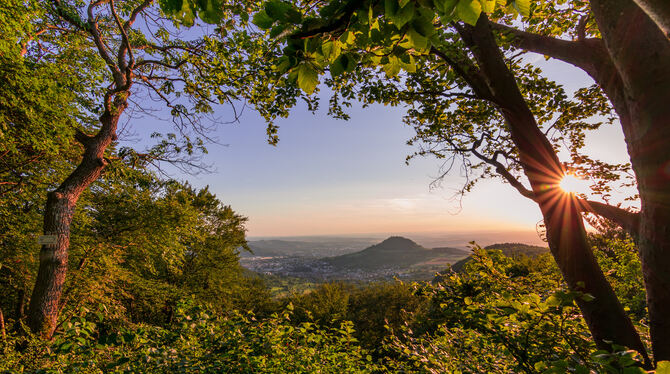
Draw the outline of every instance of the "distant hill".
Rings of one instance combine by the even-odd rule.
[[[396,236],[392,236],[378,244],[369,247],[361,251],[353,253],[322,259],[327,263],[335,268],[343,268],[371,270],[384,268],[399,267],[407,268],[413,265],[435,261],[444,264],[457,261],[466,256],[468,252],[462,249],[445,247],[430,249],[423,247],[411,240],[403,237]]]
[[[520,243],[500,243],[483,247],[487,250],[499,250],[506,256],[511,257],[517,255],[523,255],[533,257],[549,252],[549,248],[545,247],[537,246]],[[472,256],[468,256],[452,265],[452,269],[458,272],[463,268],[465,264],[472,260]]]
[[[267,257],[293,256],[310,257],[314,258],[331,256],[359,251],[364,248],[375,242],[375,239],[365,238],[344,238],[340,239],[334,238],[330,238],[326,240],[316,241],[285,240],[281,239],[251,240],[247,243],[253,252],[253,254],[246,251],[241,251],[239,256],[246,257],[256,256]]]

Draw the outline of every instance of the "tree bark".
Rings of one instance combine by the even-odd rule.
[[[15,310],[15,314],[17,319],[23,319],[25,316],[26,291],[25,287],[27,286],[23,285],[22,284],[22,288],[18,291],[16,308]]]
[[[624,89],[623,103],[630,114],[631,124],[629,131],[624,131],[633,169],[636,175],[641,203],[638,244],[646,287],[654,361],[670,360],[670,318],[667,311],[670,302],[670,214],[670,42],[653,21],[632,0],[591,0],[592,10],[610,55],[622,80]]]
[[[6,330],[4,316],[2,309],[0,307],[0,332],[2,337],[3,343],[6,339]]]
[[[670,1],[664,0],[634,0],[637,5],[653,20],[664,34],[670,39]]]
[[[96,136],[90,137],[80,133],[77,138],[84,146],[84,153],[81,162],[77,167],[56,190],[49,193],[47,199],[44,216],[43,231],[44,235],[57,235],[57,242],[53,245],[43,245],[40,252],[40,263],[38,273],[29,306],[27,323],[31,330],[45,338],[51,338],[57,325],[60,302],[68,266],[68,254],[70,239],[70,227],[77,202],[82,192],[99,177],[106,165],[104,154],[107,148],[116,137],[116,129],[120,114],[127,105],[125,99],[118,99],[112,110],[107,110],[100,118],[101,128]]]
[[[492,35],[487,18],[483,14],[474,28],[466,27],[461,34],[469,45],[493,93],[510,130],[511,136],[519,152],[520,161],[529,180],[534,194],[544,217],[550,249],[570,289],[595,296],[595,301],[576,300],[598,347],[611,350],[610,342],[637,350],[646,358],[646,351],[638,334],[596,261],[588,242],[577,200],[573,195],[564,192],[557,186],[564,174],[562,165],[551,145],[539,128],[533,115],[518,87],[515,78],[506,65],[501,52]]]

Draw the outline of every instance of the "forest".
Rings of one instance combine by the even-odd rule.
[[[0,373],[670,373],[670,58],[670,3],[664,0],[2,0],[0,14]],[[210,190],[171,176],[164,170],[178,170],[185,175],[198,173],[217,124],[223,120],[243,124],[249,111],[265,120],[268,148],[281,142],[279,122],[297,110],[318,111],[322,105],[331,117],[348,121],[352,104],[402,108],[404,124],[413,130],[411,159],[425,157],[446,161],[442,175],[462,173],[461,195],[468,194],[482,180],[493,180],[532,202],[543,216],[539,231],[549,250],[522,254],[471,243],[471,256],[428,281],[316,282],[262,276],[240,266],[240,254],[249,252],[246,218]],[[621,128],[629,162],[612,164],[589,154],[588,135],[606,126]],[[548,77],[528,56],[537,56],[579,69],[591,78],[589,85],[572,90]],[[589,180],[591,194],[573,193],[560,186],[567,175]],[[154,116],[167,124],[161,132],[142,130],[140,116]],[[136,147],[120,138],[129,133],[142,138]],[[624,199],[616,196],[620,190],[631,191]]]

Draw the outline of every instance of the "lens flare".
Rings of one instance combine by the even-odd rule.
[[[570,174],[566,174],[563,178],[560,183],[560,188],[564,191],[568,193],[581,194],[588,194],[590,191],[588,182],[584,180],[580,179],[574,175]]]

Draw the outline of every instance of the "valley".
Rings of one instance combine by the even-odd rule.
[[[463,261],[467,261],[471,252],[468,248],[450,247],[425,248],[407,237],[393,236],[369,246],[374,239],[365,238],[316,241],[276,240],[249,241],[249,244],[254,253],[243,252],[240,261],[241,265],[247,269],[263,275],[298,278],[313,282],[338,281],[369,282],[397,279],[411,281],[432,280],[436,273],[444,271],[450,264],[462,267]],[[504,249],[505,254],[524,253],[534,254],[547,250],[543,247],[520,244],[494,244],[486,248]]]

